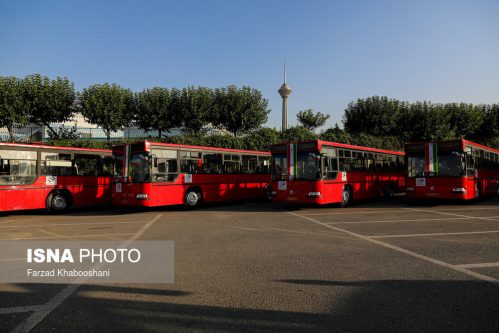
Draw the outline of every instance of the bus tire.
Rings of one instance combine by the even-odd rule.
[[[202,200],[202,195],[200,189],[195,188],[192,188],[188,189],[185,195],[184,202],[184,206],[187,208],[194,208],[199,206]]]
[[[351,204],[352,200],[352,191],[350,186],[348,185],[346,185],[343,187],[341,200],[340,205],[340,207],[344,208],[349,206]]]
[[[52,192],[51,192],[47,199],[47,209],[50,211],[58,212],[62,212],[68,209],[70,204],[70,200],[69,195],[61,191],[54,191]]]

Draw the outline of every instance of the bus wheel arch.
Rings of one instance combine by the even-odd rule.
[[[385,198],[389,198],[393,197],[396,191],[396,187],[397,189],[395,182],[391,181],[384,187],[383,191],[383,195]]]
[[[344,208],[349,206],[351,203],[353,199],[353,187],[349,184],[345,184],[343,187],[341,195],[340,207]]]
[[[71,193],[67,190],[54,190],[50,192],[47,198],[47,202],[46,206],[49,211],[61,212],[67,210],[71,206],[72,202],[72,198]]]
[[[199,206],[203,199],[202,191],[200,187],[194,186],[192,186],[187,189],[185,193],[184,200],[184,206],[188,208],[194,208],[198,206]]]

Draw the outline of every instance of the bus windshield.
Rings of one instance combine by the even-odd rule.
[[[465,168],[465,164],[464,153],[461,151],[441,151],[439,150],[437,155],[438,163],[438,172],[425,172],[425,156],[424,152],[409,152],[407,155],[407,177],[433,177],[437,176],[444,177],[460,177],[464,176]]]
[[[115,164],[115,175],[118,176],[124,176],[124,155],[116,155],[114,156]]]
[[[298,180],[316,180],[320,179],[320,170],[321,160],[319,152],[299,152],[297,156],[297,173],[295,179]]]
[[[148,153],[143,152],[141,153],[132,153],[130,161],[130,175],[132,179],[132,183],[133,182],[141,183],[150,181],[150,167],[149,158],[150,158]]]

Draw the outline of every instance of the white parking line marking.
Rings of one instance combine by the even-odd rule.
[[[473,208],[453,208],[441,209],[438,211],[462,211],[479,210],[499,210],[499,207],[477,207]]]
[[[446,221],[465,220],[474,219],[472,218],[466,218],[462,217],[458,218],[459,217],[456,217],[452,218],[448,218],[426,219],[413,219],[391,220],[376,220],[360,221],[356,221],[334,222],[324,222],[329,225],[344,224],[359,224],[380,223],[391,223],[412,222],[437,221]]]
[[[499,267],[499,262],[494,262],[490,263],[483,263],[469,264],[455,265],[457,266],[465,268],[484,268],[495,267]]]
[[[70,238],[93,237],[97,237],[118,236],[126,236],[133,235],[133,233],[118,233],[116,234],[90,234],[84,235],[66,236],[62,235],[60,236],[40,237],[20,237],[8,238],[0,239],[0,241],[9,240],[34,240],[43,239]]]
[[[306,232],[302,231],[285,229],[275,228],[259,228],[239,227],[235,227],[235,228],[244,230],[253,231],[267,232],[268,231],[281,232],[298,234],[303,235],[314,236],[330,238],[343,239],[347,239],[351,240],[353,238],[349,237],[344,237],[331,234],[327,234],[315,232]]]
[[[287,213],[291,215],[305,219],[309,221],[327,228],[345,233],[359,238],[364,240],[401,253],[441,266],[473,277],[481,280],[489,282],[496,285],[499,285],[499,280],[493,278],[482,274],[471,271],[465,268],[454,265],[423,255],[416,253],[394,245],[353,232],[333,226],[327,224],[315,219],[310,217],[304,216],[288,211]]]
[[[31,228],[38,227],[36,228],[45,227],[50,227],[71,226],[76,226],[97,225],[104,225],[123,224],[127,224],[144,223],[149,222],[146,220],[141,220],[137,221],[128,221],[106,222],[93,222],[77,223],[73,223],[51,224],[41,224],[31,225],[9,226],[0,226],[0,228]]]
[[[4,308],[0,308],[0,315],[3,314],[21,313],[28,312],[38,311],[44,306],[42,305],[37,305],[33,306],[26,306],[16,307]]]
[[[423,209],[407,208],[403,208],[405,209],[413,211],[425,212],[430,213],[434,213],[452,216],[455,216],[463,218],[470,218],[483,220],[496,221],[497,216],[489,217],[476,217],[459,214],[445,212],[439,211],[429,210]]]
[[[435,236],[444,236],[461,235],[482,234],[495,233],[499,233],[499,230],[493,230],[491,231],[483,231],[463,232],[441,233],[429,233],[413,234],[409,234],[387,235],[379,235],[367,236],[365,237],[374,238],[397,238],[414,237]]]
[[[88,280],[88,277],[84,277],[75,281],[75,284],[69,285],[62,290],[46,303],[43,307],[39,309],[18,326],[11,331],[11,333],[23,333],[31,331],[35,327],[60,305],[63,302],[75,292],[84,282]],[[161,218],[163,214],[158,214],[131,237],[119,246],[125,247],[140,237],[157,221]]]
[[[297,214],[295,215],[306,216],[319,216],[338,215],[347,215],[366,214],[372,214],[391,213],[401,213],[401,211],[399,210],[386,210],[382,211],[365,211],[345,212],[325,213],[319,213],[301,214]]]

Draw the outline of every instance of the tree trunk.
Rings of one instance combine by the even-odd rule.
[[[110,143],[110,130],[105,130],[106,135],[108,143],[109,141]]]
[[[11,125],[9,126],[7,126],[8,131],[9,135],[9,142],[14,142],[13,126]]]
[[[160,129],[158,129],[158,133],[160,140],[162,137],[162,130]]]
[[[44,124],[47,128],[53,135],[54,139],[59,139],[59,135],[48,123],[44,123]]]

